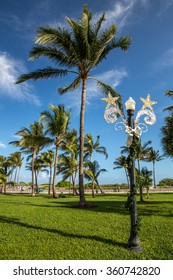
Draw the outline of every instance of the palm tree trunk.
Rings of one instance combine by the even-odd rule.
[[[52,182],[52,166],[50,164],[50,173],[49,184],[48,191],[48,195],[50,195],[50,193]]]
[[[35,169],[35,180],[36,190],[37,195],[38,193],[38,173]]]
[[[156,188],[156,184],[155,173],[155,161],[153,161],[153,180],[154,188]]]
[[[79,204],[81,207],[85,207],[86,205],[85,195],[84,191],[83,172],[83,167],[84,149],[84,118],[85,112],[86,94],[86,79],[87,78],[83,79],[82,94],[81,103],[80,120],[80,139],[79,156],[79,189],[80,199]]]
[[[17,188],[19,184],[19,179],[20,171],[21,167],[19,165],[18,169],[17,182]]]
[[[32,158],[32,180],[31,193],[32,196],[35,196],[34,183],[34,163],[35,155],[33,151]]]
[[[95,198],[94,187],[94,182],[92,182],[92,197]]]
[[[139,187],[140,197],[140,201],[141,203],[144,202],[143,197],[143,186],[141,186]],[[138,170],[140,174],[140,161],[138,158]]]
[[[76,184],[76,180],[77,172],[74,172],[72,179],[73,181],[73,195],[76,196],[77,195]]]
[[[15,181],[17,181],[17,165],[15,169],[16,169],[15,171],[14,180],[14,187],[17,186],[17,182]]]
[[[53,194],[53,198],[57,198],[57,193],[55,188],[56,182],[56,175],[57,169],[58,155],[58,146],[56,145],[55,157],[54,162],[54,166],[53,179],[52,188]]]
[[[101,194],[105,194],[100,185],[97,183],[99,190],[100,188]]]
[[[126,169],[125,168],[125,173],[127,181],[128,188],[130,189],[130,186],[128,173]]]

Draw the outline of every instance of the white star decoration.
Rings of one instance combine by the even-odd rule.
[[[153,101],[150,100],[150,95],[149,93],[146,99],[140,97],[141,100],[144,104],[142,108],[142,109],[147,108],[152,109],[150,110],[154,110],[152,108],[152,105],[157,104],[157,102]]]
[[[117,106],[116,101],[120,98],[118,97],[113,97],[110,93],[109,91],[108,96],[108,98],[102,98],[100,99],[106,102],[107,102],[106,109],[108,109],[111,105],[116,106]]]

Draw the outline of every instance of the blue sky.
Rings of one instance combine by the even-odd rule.
[[[130,48],[127,52],[117,49],[112,52],[99,68],[95,69],[92,74],[114,87],[122,95],[124,103],[130,95],[136,102],[136,112],[141,109],[142,103],[139,97],[146,97],[149,92],[151,99],[158,102],[153,107],[157,117],[157,123],[148,128],[148,132],[142,134],[142,143],[152,139],[152,146],[162,154],[160,142],[160,129],[163,124],[163,120],[166,114],[163,110],[172,100],[164,96],[165,89],[173,89],[173,37],[172,26],[173,0],[97,0],[93,1],[71,0],[20,0],[16,1],[8,0],[4,1],[0,0],[0,35],[1,39],[0,48],[0,118],[1,122],[0,139],[0,154],[7,156],[16,150],[9,142],[16,139],[15,133],[20,129],[38,120],[41,112],[48,108],[49,104],[59,105],[63,103],[67,109],[72,108],[71,128],[79,129],[80,90],[72,93],[68,93],[62,97],[58,95],[57,89],[71,81],[73,77],[62,79],[54,79],[35,82],[31,81],[18,85],[14,84],[19,75],[49,65],[47,59],[40,59],[33,62],[28,61],[28,54],[34,44],[34,38],[37,28],[44,25],[57,26],[55,25],[66,26],[65,16],[76,19],[80,17],[84,3],[88,4],[89,9],[93,12],[95,21],[105,10],[106,16],[105,28],[115,22],[117,26],[117,36],[128,35],[133,39]],[[101,101],[102,95],[97,89],[95,83],[88,83],[87,102],[85,121],[85,133],[91,133],[94,138],[100,134],[100,143],[107,148],[109,157],[106,161],[103,156],[94,154],[94,158],[99,161],[100,166],[109,171],[100,177],[100,183],[120,183],[125,182],[124,170],[113,170],[113,162],[120,154],[120,147],[126,144],[127,135],[123,132],[116,132],[113,124],[108,124],[104,119],[105,102]],[[172,160],[166,159],[156,163],[156,178],[157,182],[164,177],[172,177]],[[30,173],[26,172],[22,167],[21,180],[30,181]],[[44,173],[40,177],[40,183],[47,182]],[[152,169],[152,163],[144,164],[147,168]]]

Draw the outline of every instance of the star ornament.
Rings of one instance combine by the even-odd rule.
[[[142,109],[147,108],[152,109],[150,110],[154,110],[152,108],[152,105],[157,104],[157,102],[153,101],[150,100],[150,95],[149,93],[146,99],[140,97],[141,100],[144,104],[142,108]]]
[[[117,105],[116,102],[119,98],[120,97],[113,97],[110,93],[109,91],[108,96],[107,98],[102,98],[100,99],[106,102],[107,102],[106,109],[108,109],[111,105],[116,106]]]

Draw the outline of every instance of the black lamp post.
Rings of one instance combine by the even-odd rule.
[[[135,174],[135,165],[134,150],[133,152],[134,146],[134,134],[132,137],[132,142],[130,146],[130,155],[129,153],[130,159],[129,175],[130,177],[130,196],[131,200],[130,213],[131,222],[130,237],[128,241],[127,249],[130,249],[136,251],[142,251],[142,249],[140,245],[140,241],[138,236],[137,229],[138,218],[137,211],[136,192],[136,186],[135,188],[136,183]],[[136,102],[131,98],[129,98],[125,104],[127,112],[128,117],[127,122],[128,122],[128,126],[133,130],[135,128],[134,119],[133,119],[135,108]]]
[[[138,232],[139,222],[137,212],[136,191],[135,168],[135,158],[134,153],[135,149],[135,145],[134,141],[135,137],[140,138],[142,132],[147,132],[147,126],[143,123],[139,123],[140,116],[146,115],[144,120],[147,125],[153,125],[156,121],[156,116],[153,110],[152,106],[158,102],[151,101],[149,93],[146,99],[140,98],[144,104],[137,114],[135,120],[133,119],[135,108],[136,103],[131,97],[127,100],[125,104],[128,117],[127,120],[121,107],[120,109],[117,100],[120,98],[115,97],[108,93],[108,97],[101,99],[107,102],[107,105],[104,114],[105,120],[109,123],[115,123],[120,116],[124,122],[117,122],[125,126],[125,131],[128,135],[128,139],[127,143],[129,147],[130,152],[129,157],[129,165],[130,187],[130,193],[129,198],[127,204],[130,211],[131,223],[130,236],[126,248],[136,251],[143,251],[140,245],[140,241],[138,236]],[[115,125],[115,130],[122,130],[120,128]]]

